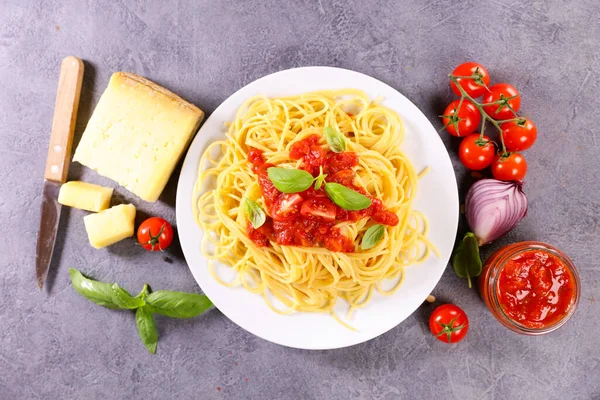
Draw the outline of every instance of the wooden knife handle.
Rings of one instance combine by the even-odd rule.
[[[56,101],[46,167],[44,176],[46,180],[65,182],[67,177],[70,159],[73,137],[80,98],[84,68],[84,64],[80,59],[73,56],[68,56],[62,61]]]

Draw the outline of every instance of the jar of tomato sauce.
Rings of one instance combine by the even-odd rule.
[[[561,251],[555,247],[541,242],[528,241],[512,244],[501,248],[488,258],[479,279],[480,292],[484,301],[493,314],[504,326],[518,333],[536,335],[552,332],[566,323],[574,313],[580,298],[580,282],[578,273],[572,261]]]

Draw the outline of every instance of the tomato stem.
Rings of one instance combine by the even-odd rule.
[[[159,239],[163,232],[167,224],[163,224],[157,235],[153,236],[150,228],[148,228],[148,234],[150,238],[150,240],[141,244],[147,245],[151,245],[151,250],[154,251],[155,246],[158,245],[160,251],[163,251],[162,246],[161,248]]]
[[[480,80],[480,75],[477,70],[475,73],[469,76],[460,76],[449,74],[448,76],[461,93],[461,97],[458,108],[459,110],[464,99],[468,99],[478,110],[482,116],[482,122],[481,131],[479,139],[483,141],[486,120],[490,122],[499,132],[500,141],[502,149],[502,156],[507,156],[508,152],[506,148],[502,134],[502,130],[501,125],[506,122],[513,122],[521,123],[524,119],[518,115],[516,111],[511,107],[508,101],[517,97],[517,95],[505,98],[503,95],[499,100],[489,103],[479,103],[465,91],[463,87],[458,83],[458,79],[467,79]],[[494,119],[484,111],[483,106],[499,105],[499,109],[505,106],[511,110],[515,117],[516,118],[505,120],[500,120],[498,121]]]
[[[442,325],[442,331],[435,335],[437,337],[442,336],[440,335],[446,334],[448,343],[452,343],[451,340],[451,334],[455,331],[457,331],[465,327],[465,324],[462,324],[456,327],[453,327],[453,325],[458,316],[456,316],[447,324],[445,324],[441,322],[437,322],[441,327]]]

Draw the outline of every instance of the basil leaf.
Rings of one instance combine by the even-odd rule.
[[[139,335],[143,343],[148,350],[151,354],[155,354],[157,346],[158,338],[158,333],[155,322],[151,313],[146,307],[142,307],[137,309],[136,314],[136,323],[138,330]]]
[[[71,268],[69,272],[73,287],[77,293],[91,301],[102,306],[113,309],[121,309],[118,305],[113,302],[112,292],[112,287],[110,284],[96,281],[84,277],[78,270]]]
[[[295,193],[303,191],[307,189],[311,186],[315,179],[311,174],[303,170],[283,168],[275,167],[267,168],[268,177],[276,188],[283,193]]]
[[[330,148],[333,152],[338,153],[345,151],[347,147],[346,139],[343,134],[328,126],[324,130],[325,137],[328,144]]]
[[[482,271],[482,262],[479,253],[478,241],[474,233],[468,232],[460,243],[457,248],[452,262],[455,273],[460,277],[468,279],[468,288],[472,287],[471,277],[476,277],[480,275]]]
[[[265,223],[266,219],[266,215],[258,203],[248,198],[244,198],[244,209],[247,216],[253,227],[257,229]]]
[[[324,183],[327,176],[326,174],[320,174],[315,180],[314,190],[319,190]]]
[[[328,197],[336,204],[346,210],[361,210],[367,208],[371,205],[371,200],[367,197],[338,183],[332,183],[326,182],[324,188],[324,189]]]
[[[385,232],[385,227],[380,224],[375,224],[367,229],[362,239],[361,246],[361,250],[366,250],[372,248],[383,239]]]
[[[147,309],[152,312],[175,318],[191,318],[199,315],[214,304],[204,295],[189,293],[161,290],[150,294],[147,299]]]
[[[133,297],[126,290],[122,288],[115,282],[112,286],[112,302],[122,309],[136,309],[144,306],[146,302],[143,298]]]

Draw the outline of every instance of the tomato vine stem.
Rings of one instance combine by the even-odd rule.
[[[456,113],[460,108],[464,100],[465,99],[469,100],[478,110],[482,116],[482,120],[479,140],[483,141],[486,119],[498,130],[502,149],[502,157],[506,157],[509,154],[506,148],[502,134],[501,124],[508,122],[515,122],[519,123],[523,121],[523,118],[518,116],[517,112],[508,103],[508,101],[518,96],[517,95],[506,98],[503,97],[491,103],[479,103],[465,91],[465,89],[459,84],[458,79],[471,79],[476,80],[481,76],[476,72],[469,76],[460,76],[449,74],[448,76],[461,93],[461,98]],[[493,105],[506,106],[511,110],[515,117],[514,119],[500,120],[498,121],[494,119],[484,111],[484,106],[490,106]]]

